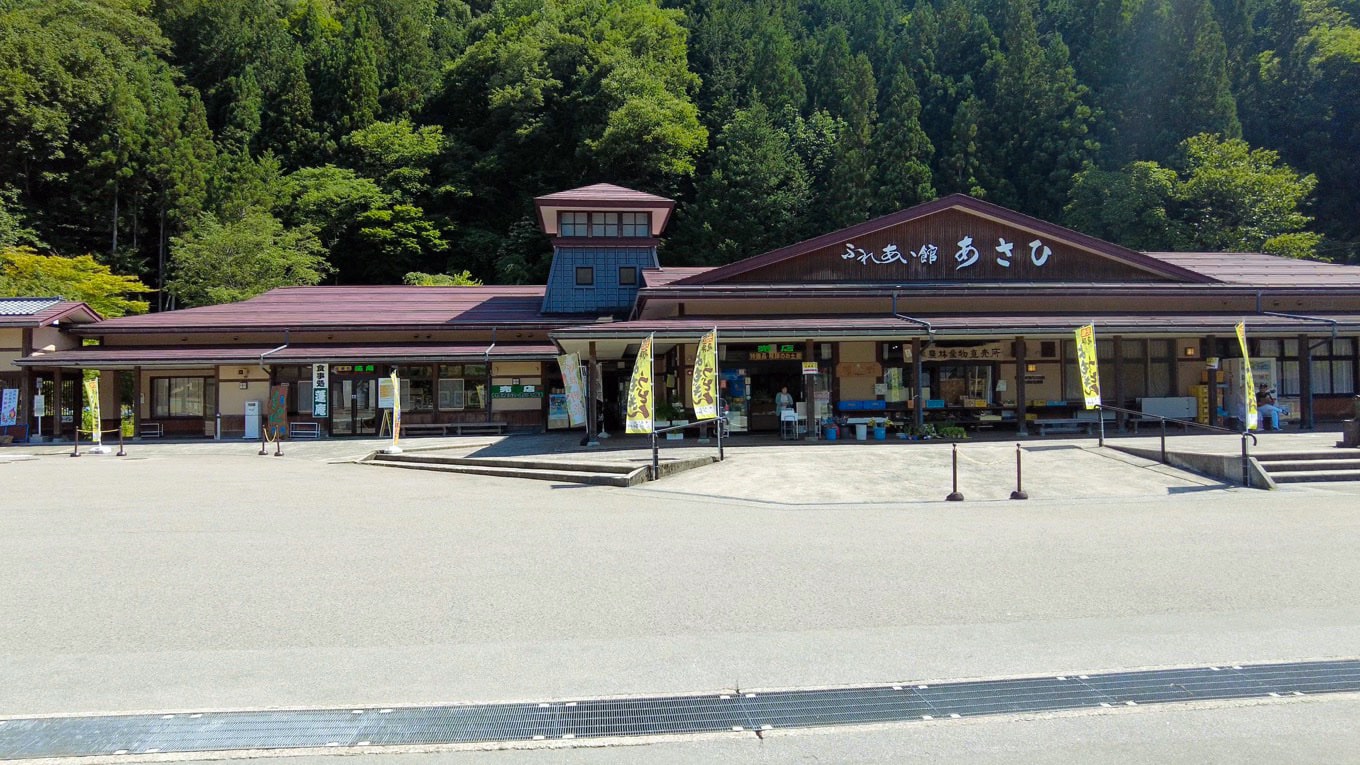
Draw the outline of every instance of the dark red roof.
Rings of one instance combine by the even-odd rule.
[[[83,302],[67,301],[56,298],[0,298],[0,328],[33,328],[57,324],[64,320],[70,320],[79,323],[98,321],[101,317]]]
[[[387,329],[451,329],[499,326],[557,326],[574,322],[570,319],[547,319],[540,312],[545,286],[423,287],[398,285],[394,286],[329,286],[280,288],[241,302],[107,320],[86,331],[92,334],[157,331],[173,332],[323,329],[346,330]]]
[[[1163,260],[981,200],[962,194],[953,194],[894,213],[729,264],[674,282],[678,286],[718,283],[735,276],[760,269],[887,228],[951,209],[962,210],[1069,242],[1130,266],[1178,281],[1195,282],[1212,282],[1212,278]]]
[[[535,198],[536,204],[555,206],[600,203],[625,204],[643,206],[674,205],[673,201],[667,198],[606,183],[599,183],[546,195]]]
[[[222,364],[294,364],[360,362],[434,362],[496,360],[548,360],[560,353],[552,343],[461,343],[399,344],[374,343],[336,345],[302,344],[284,347],[259,345],[234,345],[154,347],[95,346],[45,353],[36,353],[16,363],[25,366],[54,366],[100,368],[141,366],[162,367]]]
[[[1289,258],[1259,253],[1167,252],[1148,253],[1148,255],[1227,283],[1249,285],[1264,288],[1289,287],[1360,287],[1360,266],[1338,264]]]
[[[987,337],[1068,333],[1085,324],[1094,322],[1098,334],[1176,335],[1217,333],[1231,336],[1238,321],[1245,321],[1249,333],[1323,333],[1331,329],[1327,323],[1278,316],[1230,314],[1054,314],[1040,315],[1018,314],[998,315],[924,315],[916,317],[930,324],[929,331],[925,325],[885,315],[868,316],[716,317],[680,317],[595,324],[559,329],[550,334],[562,341],[601,338],[642,337],[654,333],[661,337],[696,337],[716,327],[721,335],[757,338],[804,338],[890,334],[904,337],[936,335]],[[1329,314],[1317,318],[1335,319],[1346,332],[1360,329],[1360,314]]]

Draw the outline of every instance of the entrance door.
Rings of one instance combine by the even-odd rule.
[[[333,378],[331,386],[331,434],[336,435],[376,435],[378,427],[377,380],[370,378]]]

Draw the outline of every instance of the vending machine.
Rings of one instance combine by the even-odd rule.
[[[262,402],[258,400],[247,400],[244,405],[244,438],[250,440],[259,439],[261,432],[261,422]]]

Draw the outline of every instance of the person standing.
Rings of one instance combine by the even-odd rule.
[[[789,392],[787,386],[783,386],[775,397],[776,412],[781,412],[784,410],[794,408],[794,400],[792,396]]]

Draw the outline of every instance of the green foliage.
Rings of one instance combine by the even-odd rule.
[[[364,175],[377,181],[385,191],[404,199],[413,199],[428,187],[431,166],[442,150],[443,130],[437,125],[425,126],[417,128],[405,119],[394,122],[376,122],[347,136],[344,143],[355,168]]]
[[[351,272],[357,271],[365,281],[372,283],[392,283],[398,281],[403,274],[439,260],[439,256],[449,247],[438,227],[426,218],[422,209],[412,205],[398,204],[389,208],[373,209],[360,214],[356,220],[358,227],[357,239],[363,246],[364,258],[359,264],[349,264]]]
[[[418,272],[410,272],[404,275],[403,280],[404,284],[415,286],[482,286],[482,282],[472,277],[469,271],[465,270],[454,274],[433,274]]]
[[[145,313],[149,307],[147,302],[136,298],[152,290],[133,277],[116,275],[89,255],[70,257],[41,254],[28,247],[0,247],[0,297],[60,297],[67,300],[84,302],[101,315],[108,317]]]
[[[208,214],[201,215],[184,235],[174,238],[171,244],[171,276],[166,287],[182,308],[243,300],[278,287],[318,284],[329,270],[323,255],[324,248],[310,225],[288,229],[266,211],[252,210],[240,217],[223,222]]]
[[[1245,141],[1202,134],[1183,141],[1177,169],[1169,169],[1152,162],[1133,163],[1118,172],[1088,170],[1078,177],[1067,212],[1067,222],[1080,230],[1141,250],[1261,251],[1291,257],[1312,257],[1321,241],[1320,235],[1305,231],[1312,219],[1301,211],[1316,183],[1314,176],[1301,176],[1293,169],[1279,164],[1279,154],[1263,149],[1252,149]]]

